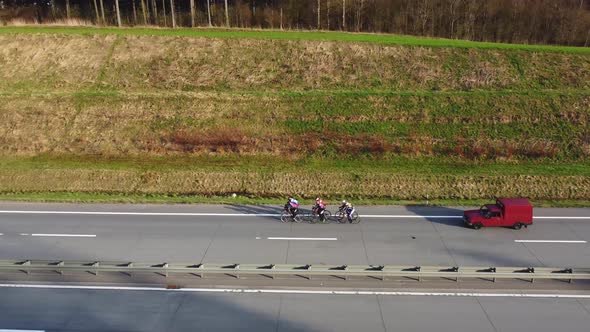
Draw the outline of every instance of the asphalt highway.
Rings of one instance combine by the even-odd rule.
[[[524,331],[545,332],[567,331],[572,332],[586,332],[590,323],[590,299],[564,298],[535,298],[474,296],[374,295],[276,294],[238,294],[195,292],[179,292],[128,290],[23,289],[1,288],[0,293],[0,329],[71,332],[76,331],[116,332],[115,331],[271,331],[275,332],[332,331],[370,332],[377,331],[426,332],[520,332]]]
[[[0,259],[112,260],[116,261],[171,262],[334,264],[362,265],[371,264],[397,265],[488,266],[590,267],[590,209],[535,209],[535,225],[518,231],[507,228],[486,228],[476,231],[463,226],[460,218],[462,208],[406,207],[357,207],[363,221],[359,224],[303,224],[281,223],[275,214],[281,213],[279,207],[263,206],[159,206],[17,204],[2,203],[0,210]]]
[[[477,231],[463,227],[460,217],[464,208],[402,207],[357,207],[363,221],[357,225],[332,223],[323,225],[282,223],[278,220],[279,206],[193,206],[24,204],[2,203],[0,207],[0,259],[102,260],[155,262],[234,263],[358,264],[476,266],[523,266],[590,267],[590,209],[535,209],[535,225],[518,231],[506,228],[490,228]],[[0,277],[0,330],[75,331],[438,331],[466,332],[547,331],[587,331],[590,324],[590,290],[587,283],[555,286],[549,283],[532,284],[518,281],[481,287],[474,281],[460,283],[452,290],[426,290],[430,283],[409,291],[410,284],[393,283],[380,285],[341,281],[299,280],[289,287],[277,281],[202,280],[196,289],[166,290],[156,280],[154,288],[133,289],[116,286],[104,289],[82,286],[82,280],[71,282],[56,274],[51,279],[25,275],[19,280]],[[361,294],[323,292],[328,288],[346,290],[372,287],[377,289]],[[378,293],[402,286],[402,292]]]

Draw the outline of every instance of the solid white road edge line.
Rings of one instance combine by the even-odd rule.
[[[96,235],[90,234],[31,234],[31,236],[36,237],[96,237]]]
[[[576,244],[587,243],[587,241],[581,240],[515,240],[515,242],[520,243],[561,243]]]
[[[0,332],[45,332],[45,330],[30,330],[12,329],[0,329]]]
[[[190,292],[213,293],[246,293],[269,294],[296,294],[319,295],[373,295],[396,296],[430,296],[453,297],[504,297],[527,298],[557,298],[580,299],[590,299],[590,294],[562,294],[540,293],[490,293],[446,292],[420,292],[398,291],[358,291],[352,290],[348,291],[338,290],[292,290],[270,289],[249,289],[227,288],[223,289],[211,288],[191,288],[171,289],[152,287],[125,287],[103,286],[43,285],[23,284],[0,284],[0,288],[20,288],[43,289],[62,289],[85,290],[107,290],[130,291],[148,291],[171,292]]]
[[[41,214],[84,215],[118,215],[141,216],[214,216],[237,217],[279,217],[281,214],[251,214],[229,213],[175,213],[171,212],[167,213],[153,212],[109,212],[87,211],[32,211],[10,210],[0,210],[0,214]],[[441,215],[361,215],[362,218],[426,218],[449,219],[461,219],[463,216]],[[590,216],[535,216],[534,219],[553,219],[590,220]]]
[[[267,237],[268,240],[291,240],[310,241],[335,241],[338,239],[336,238],[308,238],[290,237]]]

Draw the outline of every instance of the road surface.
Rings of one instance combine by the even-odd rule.
[[[517,231],[505,228],[493,228],[476,231],[461,226],[461,208],[430,208],[358,207],[363,220],[360,225],[338,224],[317,225],[280,223],[275,215],[280,211],[275,207],[227,206],[155,206],[32,204],[1,203],[0,209],[0,259],[100,260],[239,263],[358,264],[478,266],[531,266],[590,267],[590,209],[535,209],[535,226]],[[547,331],[587,331],[590,324],[590,293],[586,283],[579,289],[563,289],[548,293],[557,297],[535,296],[535,289],[524,291],[531,297],[521,297],[523,290],[514,285],[502,295],[488,295],[502,290],[488,289],[483,293],[457,295],[458,290],[442,296],[427,296],[419,289],[404,295],[341,295],[306,293],[304,281],[299,281],[299,293],[284,293],[285,289],[277,285],[277,293],[220,293],[212,291],[29,288],[31,284],[44,284],[32,278],[22,277],[23,288],[15,288],[7,284],[0,286],[0,330],[79,331],[438,331],[466,332]],[[234,281],[225,281],[230,289],[241,289]],[[314,289],[323,289],[314,280]]]
[[[461,332],[554,332],[559,331],[586,332],[590,323],[590,299],[513,298],[507,297],[404,296],[379,296],[284,294],[232,294],[97,290],[0,289],[0,329],[38,330],[43,331],[94,331],[98,332],[133,331],[267,331],[277,332],[330,331],[344,331]]]
[[[460,218],[461,210],[456,208],[430,208],[358,207],[363,218],[361,224],[328,224],[324,225],[281,223],[276,216],[267,216],[280,212],[276,207],[230,206],[160,206],[3,204],[0,210],[0,259],[41,259],[88,260],[247,263],[332,264],[364,265],[369,264],[402,265],[485,266],[525,266],[590,267],[590,209],[536,209],[535,217],[551,217],[555,219],[536,219],[534,226],[517,231],[506,228],[490,228],[477,231],[463,227]],[[30,214],[25,211],[44,211],[49,213]]]

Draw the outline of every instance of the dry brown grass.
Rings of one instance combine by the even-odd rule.
[[[95,84],[101,84],[121,90],[187,90],[204,89],[273,90],[343,89],[366,90],[376,89],[391,90],[448,90],[546,88],[590,88],[590,62],[585,55],[448,48],[411,47],[317,41],[222,39],[151,36],[120,36],[121,42],[115,47],[112,60],[104,70],[104,81],[98,82],[98,72],[107,62],[106,56],[115,36],[84,36],[49,34],[43,35],[17,34],[0,36],[0,63],[12,64],[0,67],[1,88],[10,87],[17,90],[30,85],[38,89],[73,88]],[[514,68],[515,56],[522,66],[521,71]]]
[[[73,36],[51,35],[0,35],[0,90],[12,90],[42,92],[48,90],[61,90],[78,91],[87,88],[95,83],[102,65],[107,57],[109,47],[115,40],[115,36]]]
[[[330,172],[319,178],[314,173],[298,172],[282,172],[270,173],[219,171],[204,172],[182,171],[163,172],[147,171],[101,170],[71,170],[47,169],[37,170],[0,171],[0,192],[76,192],[113,193],[222,195],[235,192],[257,197],[280,197],[291,194],[309,198],[319,195],[330,197],[350,197],[406,199],[421,199],[428,194],[431,199],[475,199],[502,196],[528,197],[534,199],[590,199],[590,178],[581,176],[429,176],[422,175],[409,176],[374,173],[352,175],[345,172],[338,173]]]
[[[19,18],[15,18],[4,22],[8,26],[41,26],[39,25],[46,26],[96,26],[90,21],[78,18],[62,19],[58,19],[51,21],[44,21],[43,23],[39,23],[36,18],[27,19]]]
[[[366,123],[432,124],[469,128],[472,124],[502,125],[536,124],[545,119],[547,126],[569,124],[578,129],[587,127],[589,111],[585,106],[576,111],[569,108],[571,103],[565,101],[563,112],[527,110],[509,110],[497,115],[447,115],[442,117],[429,115],[434,109],[420,109],[421,104],[399,111],[395,107],[378,112],[353,109],[350,115],[331,116],[324,121],[322,113],[297,114],[298,107],[304,107],[308,99],[273,96],[261,96],[205,93],[180,96],[139,95],[94,97],[56,96],[0,96],[0,154],[27,156],[45,153],[106,156],[186,154],[234,154],[251,155],[262,154],[280,156],[300,157],[319,152],[332,151],[340,156],[399,154],[409,156],[432,155],[452,155],[468,159],[555,158],[562,152],[579,151],[581,157],[588,157],[590,149],[589,135],[558,140],[544,139],[524,133],[520,136],[510,138],[488,137],[484,135],[465,138],[461,136],[440,138],[427,131],[402,135],[372,132],[370,127],[358,133],[328,129],[321,131],[323,121],[342,124],[357,123],[362,126]],[[301,131],[293,131],[287,128],[288,121],[310,121],[317,124]],[[376,109],[384,101],[374,97],[367,105]],[[573,98],[579,104],[586,103],[588,98],[583,96],[579,99]],[[456,105],[470,101],[466,96],[465,101],[455,100]],[[438,103],[432,102],[433,107],[439,107]],[[546,109],[550,106],[538,104]]]

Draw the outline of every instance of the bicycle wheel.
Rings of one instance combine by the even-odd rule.
[[[345,211],[340,211],[336,213],[336,218],[339,223],[345,223],[349,220],[347,220]]]
[[[324,221],[322,222],[326,223],[330,222],[332,215],[330,211],[329,210],[325,210],[324,213]]]
[[[292,218],[290,213],[285,211],[281,214],[281,219],[280,217],[281,222],[285,223],[291,220],[291,218]]]
[[[350,223],[355,224],[361,223],[360,222],[360,217],[356,211],[352,214]]]
[[[293,221],[297,223],[301,223],[303,220],[301,216],[302,215],[296,215],[293,219]]]

